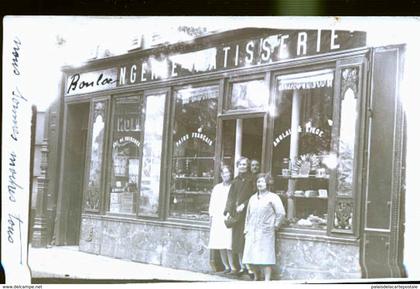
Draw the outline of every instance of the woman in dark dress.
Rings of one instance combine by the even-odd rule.
[[[232,254],[238,257],[237,258],[241,268],[239,272],[232,272],[233,274],[237,273],[241,274],[246,273],[247,270],[244,264],[242,264],[242,258],[245,240],[244,237],[244,228],[245,216],[249,199],[256,191],[256,186],[252,175],[249,170],[250,166],[249,158],[241,157],[237,162],[238,174],[232,182],[227,201],[224,213],[227,217],[229,215],[234,216],[239,220],[232,226]]]

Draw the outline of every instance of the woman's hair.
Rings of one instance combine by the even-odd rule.
[[[252,159],[251,158],[250,163],[254,162],[258,162],[256,163],[260,164],[260,161],[256,159]]]
[[[247,166],[249,170],[250,165],[250,161],[247,157],[241,156],[236,163],[236,167],[238,167],[240,162],[243,160],[246,160]]]
[[[272,178],[270,173],[259,173],[256,178],[256,182],[257,181],[259,180],[257,179],[264,178],[265,181],[268,186],[270,186],[274,184],[273,178]]]
[[[232,175],[232,170],[230,166],[228,165],[222,165],[221,168],[220,173],[222,173],[224,169],[227,169]]]

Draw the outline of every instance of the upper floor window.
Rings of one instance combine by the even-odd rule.
[[[231,94],[230,101],[227,107],[232,110],[255,109],[265,109],[268,104],[269,95],[267,87],[263,78],[258,80],[245,81],[239,82],[235,82],[231,84]]]

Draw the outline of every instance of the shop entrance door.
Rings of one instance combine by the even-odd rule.
[[[87,132],[89,112],[89,103],[80,104],[68,105],[66,121],[67,123],[63,147],[64,152],[63,167],[61,175],[60,186],[57,203],[57,215],[55,227],[55,243],[58,245],[78,245],[79,241],[83,194],[83,182],[85,169],[84,169],[86,149]]]
[[[254,118],[240,118],[225,120],[223,121],[222,132],[222,163],[228,165],[234,170],[234,175],[237,175],[236,161],[242,156],[249,158],[249,160],[258,160],[261,164],[262,158],[263,139],[264,121],[264,117],[258,117]]]
[[[226,165],[230,166],[234,173],[233,177],[237,175],[236,161],[242,156],[249,158],[249,160],[257,159],[260,163],[262,162],[264,119],[263,117],[255,117],[251,118],[238,118],[223,120],[222,123],[222,136],[221,165]],[[210,264],[216,272],[224,269],[219,255],[217,250],[211,250],[210,255]],[[238,269],[239,264],[236,265]]]

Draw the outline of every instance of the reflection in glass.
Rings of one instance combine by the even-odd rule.
[[[144,138],[143,153],[142,170],[141,185],[139,201],[139,215],[158,216],[159,200],[159,196],[161,160],[163,124],[164,116],[165,94],[161,94],[159,95],[151,95],[146,97],[146,110],[145,123]]]
[[[331,153],[331,141],[333,106],[333,83],[334,73],[331,69],[304,73],[286,75],[278,77],[278,94],[276,99],[273,147],[272,173],[276,175],[274,189],[280,196],[287,207],[287,216],[291,226],[319,229],[326,229],[328,205],[329,171],[326,161]]]
[[[357,100],[355,97],[354,91],[349,87],[344,94],[344,98],[341,104],[340,130],[339,137],[338,157],[337,178],[337,194],[341,195],[352,196],[353,165],[354,157],[355,133],[357,114]]]
[[[94,108],[94,117],[92,131],[92,137],[90,158],[90,162],[89,173],[85,195],[85,209],[92,210],[99,210],[100,198],[102,165],[103,157],[104,135],[105,102],[96,102]]]
[[[268,98],[269,94],[264,80],[252,80],[254,81],[241,82],[233,83],[232,88],[231,100],[231,104],[230,109],[238,109],[261,108],[265,108],[268,104]]]
[[[176,99],[174,128],[173,131],[173,153],[171,186],[170,207],[170,216],[180,218],[206,220],[208,219],[208,207],[210,198],[210,194],[214,181],[214,161],[218,96],[219,86],[210,86],[194,88],[190,87],[177,90],[175,94]]]
[[[134,199],[137,198],[139,190],[139,167],[141,156],[142,139],[141,114],[142,112],[140,98],[136,96],[117,99],[115,103],[115,110],[113,128],[112,157],[111,178],[111,187],[109,211],[115,213],[134,213]]]

